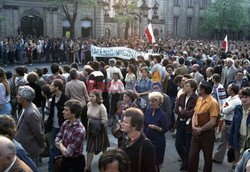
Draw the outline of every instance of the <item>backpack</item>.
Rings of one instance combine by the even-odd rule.
[[[161,82],[161,74],[158,70],[158,66],[156,66],[157,70],[157,71],[153,73],[152,80],[152,81],[157,82]]]

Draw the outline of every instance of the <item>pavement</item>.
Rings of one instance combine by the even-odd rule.
[[[179,171],[181,163],[177,161],[179,157],[175,147],[175,140],[172,136],[173,132],[168,131],[166,134],[166,145],[164,161],[163,166],[161,170],[163,172],[174,172]],[[225,156],[224,162],[220,164],[216,163],[213,163],[213,172],[233,172],[232,168],[232,164],[227,162],[227,157]],[[51,73],[50,68],[51,63],[34,63],[31,65],[27,64],[27,65],[29,72],[34,71],[36,67],[37,68],[46,67],[49,69],[49,73]],[[42,163],[39,167],[39,172],[47,172],[48,166],[48,158],[42,158]],[[98,172],[98,161],[101,155],[101,153],[97,154],[99,155],[94,156],[94,158],[92,164],[92,172]],[[111,146],[108,148],[116,147],[117,143],[117,139],[112,136],[110,129],[112,128],[108,127],[108,134]],[[204,163],[203,153],[201,151],[200,155],[199,170],[199,172],[202,172]],[[10,71],[14,72],[14,67],[19,65],[10,65],[8,66],[2,66],[5,70],[6,71],[10,70]],[[218,142],[216,142],[214,148],[214,154],[218,146]],[[82,69],[83,65],[79,65],[79,70],[82,71]],[[86,149],[86,140],[84,144],[84,149]],[[86,158],[86,150],[84,154]],[[63,64],[59,66],[62,66],[66,64]]]

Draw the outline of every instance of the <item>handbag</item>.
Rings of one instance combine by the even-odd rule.
[[[122,130],[121,129],[119,124],[117,122],[116,125],[113,126],[111,130],[112,133],[115,138],[121,139],[123,134]]]
[[[94,119],[90,119],[89,122],[88,134],[95,137],[96,136],[100,135],[103,129],[103,125],[101,120]]]
[[[60,155],[56,156],[53,162],[54,167],[53,171],[55,172],[59,172],[61,165],[63,157],[63,155]]]
[[[228,159],[229,164],[230,163],[234,161],[235,159],[234,149],[233,148],[229,148],[231,149],[228,149],[227,155]]]

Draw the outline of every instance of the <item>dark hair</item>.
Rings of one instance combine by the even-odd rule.
[[[129,108],[125,110],[124,116],[129,117],[131,117],[131,125],[132,127],[136,127],[136,130],[139,131],[141,130],[143,123],[144,120],[143,113],[140,109],[136,108]]]
[[[63,68],[63,70],[67,72],[68,74],[70,72],[70,68],[71,69],[69,65],[64,65]]]
[[[74,68],[78,70],[78,64],[74,62],[74,63],[71,64],[71,69]]]
[[[162,66],[167,66],[169,63],[168,59],[164,59],[162,63]]]
[[[210,83],[206,81],[202,81],[200,85],[200,89],[203,89],[206,94],[211,94],[212,90],[211,84]]]
[[[244,87],[246,88],[242,88],[239,93],[240,97],[245,96],[246,96],[250,97],[250,87]]]
[[[214,73],[212,77],[218,84],[221,80],[221,76],[219,74],[215,73],[215,75]]]
[[[97,104],[99,104],[103,103],[103,99],[101,94],[100,94],[99,90],[95,89],[91,90],[90,93],[92,93],[96,96],[96,100]]]
[[[54,74],[58,72],[59,70],[59,65],[57,63],[53,63],[51,66],[51,72]]]
[[[193,92],[195,92],[197,88],[197,84],[196,80],[192,79],[189,79],[185,81],[185,84],[189,83],[191,87],[192,89],[193,87]]]
[[[42,71],[43,71],[43,74],[47,74],[48,72],[48,68],[46,67],[44,67]]]
[[[240,89],[238,85],[234,83],[230,84],[231,86],[231,90],[236,94],[238,94]]]
[[[130,69],[133,74],[135,72],[135,68],[134,65],[130,64],[128,66]]]
[[[114,72],[113,75],[117,75],[118,77],[119,80],[119,73],[118,72]]]
[[[99,71],[100,66],[99,62],[95,61],[96,62],[93,62],[92,66],[93,70],[97,71],[98,69]]]
[[[148,60],[144,60],[144,62],[148,68],[150,65],[150,61]]]
[[[63,91],[63,85],[64,87],[63,82],[61,79],[56,79],[51,82],[54,83],[54,86],[59,88],[60,91]]]
[[[72,114],[75,114],[75,117],[78,118],[79,118],[82,113],[83,105],[79,100],[71,99],[69,100],[68,100],[64,103],[64,107],[65,106],[69,107],[69,111],[70,110]]]
[[[166,71],[167,69],[168,68],[172,68],[173,72],[174,70],[174,66],[170,64],[166,66]]]
[[[119,172],[129,172],[130,170],[130,162],[128,157],[126,153],[121,149],[117,148],[112,148],[114,149],[109,149],[109,150],[102,154],[98,162],[98,166],[100,171],[103,169],[104,170],[106,170],[107,165],[116,161],[118,162],[118,166]]]
[[[20,66],[18,66],[14,68],[15,71],[18,75],[23,76],[24,76],[24,68]]]
[[[39,77],[42,77],[43,73],[41,68],[36,68],[35,72],[37,73]]]
[[[242,73],[243,75],[243,71],[241,70],[239,71],[238,72],[237,70],[236,75],[239,73]]]
[[[13,73],[11,71],[7,71],[5,74],[7,79],[13,78],[12,77]]]
[[[88,75],[90,75],[92,71],[91,69],[87,68],[85,69],[84,70],[88,72]]]
[[[15,120],[11,117],[7,115],[0,115],[0,135],[3,135],[7,137],[12,140],[15,138],[16,134],[17,130],[16,132],[16,124]]]
[[[78,75],[78,73],[77,69],[73,68],[70,70],[70,76],[72,80],[76,79]]]
[[[190,79],[193,77],[189,74],[184,74],[183,77]]]
[[[136,97],[135,92],[132,90],[127,90],[127,92],[126,90],[124,94],[128,96],[131,100],[131,102],[135,102],[134,101]]]
[[[213,74],[214,74],[214,68],[210,67],[206,68],[210,70],[209,71]]]
[[[28,67],[25,65],[20,66],[24,69],[24,73],[28,73]]]
[[[185,61],[183,57],[180,57],[179,60],[179,64],[182,64],[180,65],[184,64]]]
[[[155,58],[153,59],[156,59],[159,64],[161,61],[161,56],[157,55],[153,57]]]
[[[51,95],[50,89],[48,84],[47,84],[43,86],[42,85],[41,92],[43,92],[45,94],[47,98],[50,98],[52,94]]]
[[[174,82],[177,86],[177,83],[181,82],[183,77],[182,75],[177,75],[174,80]]]
[[[128,64],[128,60],[124,59],[122,59],[123,63],[124,63],[125,67],[127,67],[129,63]]]

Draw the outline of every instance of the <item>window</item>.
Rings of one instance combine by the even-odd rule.
[[[187,36],[191,36],[192,34],[192,18],[187,18]]]
[[[174,0],[174,5],[179,5],[179,0]]]
[[[178,35],[179,27],[179,19],[178,21],[179,18],[178,17],[174,17],[174,35]]]
[[[188,0],[188,6],[193,6],[193,0]]]
[[[200,0],[200,8],[204,8],[204,0]]]

